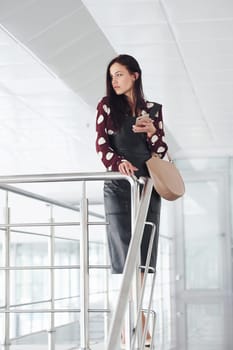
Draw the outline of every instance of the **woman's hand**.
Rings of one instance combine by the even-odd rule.
[[[125,160],[120,163],[118,168],[120,173],[124,175],[130,175],[128,176],[134,175],[134,171],[136,171],[139,169],[137,168],[130,163],[129,161]]]
[[[132,128],[134,133],[147,133],[147,136],[150,137],[156,132],[156,129],[151,118],[144,118],[140,123],[140,125],[138,125],[134,124]]]

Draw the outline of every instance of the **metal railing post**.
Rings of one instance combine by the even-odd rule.
[[[140,263],[140,253],[138,250],[138,254],[136,258],[137,262],[132,278],[132,284],[131,291],[129,296],[128,305],[125,314],[125,320],[124,324],[125,332],[125,346],[127,350],[130,350],[133,332],[134,323],[137,316],[138,303],[139,297],[139,292],[138,294],[140,281],[139,271],[138,267]],[[135,225],[136,217],[138,209],[140,198],[140,186],[138,182],[131,186],[131,232],[133,236]]]
[[[48,350],[55,350],[55,315],[54,313],[50,313],[50,317],[49,322],[50,322],[48,332]],[[51,267],[54,267],[55,259],[54,260],[55,250],[55,231],[54,233],[55,227],[52,225],[50,227],[50,235],[48,247],[49,263]],[[53,268],[49,270],[50,277],[49,275],[50,289],[50,300],[51,310],[55,309],[55,297],[54,292],[55,294],[54,281],[55,283],[54,272],[55,272]],[[50,204],[50,223],[53,224],[54,220],[53,219],[53,208]]]
[[[150,261],[152,252],[153,245],[155,234],[155,224],[154,224],[150,222],[145,222],[146,225],[151,225],[152,229],[149,244],[146,262],[146,266],[140,266],[140,268],[144,268],[145,269],[143,275],[143,280],[141,283],[140,291],[139,296],[138,305],[135,329],[135,333],[134,337],[132,341],[132,346],[131,346],[134,350],[134,346],[141,348],[140,349],[144,348],[145,341],[146,335],[148,328],[148,324],[149,318],[147,318],[144,327],[142,331],[141,313],[143,300],[145,291],[147,276],[150,269],[153,273],[153,279],[147,311],[149,316],[151,310],[152,296],[154,287],[155,279],[155,269],[149,266]]]
[[[4,295],[5,303],[5,308],[8,312],[10,308],[10,269],[9,271],[10,263],[10,227],[11,226],[7,226],[5,230],[5,238],[3,246],[4,253],[3,251],[4,261],[4,267],[6,268],[5,273],[5,291]],[[10,346],[10,313],[5,313],[4,318],[4,335],[3,340],[4,350],[8,350]],[[9,203],[8,192],[6,192],[6,198],[5,217],[5,221],[7,225],[11,224],[10,223],[10,208],[8,207]]]
[[[105,292],[104,303],[104,309],[108,310],[110,309],[109,290],[109,269],[105,269],[104,276],[104,288]],[[106,345],[108,335],[109,327],[109,313],[106,312],[104,315],[104,341]],[[105,233],[104,240],[104,264],[107,266],[109,262],[108,255],[107,242],[107,238]]]
[[[137,321],[137,316],[139,307],[139,303],[140,293],[139,293],[141,286],[141,274],[138,267],[139,267],[140,263],[140,248],[138,251],[138,264],[136,268],[133,276],[132,287],[132,297],[133,301],[132,305],[133,323],[132,327],[130,328],[134,327],[135,321],[136,319]],[[133,209],[131,214],[132,226],[132,232],[134,232],[134,228],[138,209],[140,200],[140,186],[141,185],[137,184],[137,190],[133,198],[131,195],[131,204]],[[142,333],[142,329],[139,329],[135,342],[136,347],[137,347],[141,338]],[[132,343],[132,338],[130,341],[130,346]],[[131,331],[131,339],[132,337],[132,329]]]
[[[89,318],[88,314],[89,306],[89,274],[88,243],[88,202],[86,196],[86,183],[87,182],[83,181],[82,197],[80,205],[80,225],[81,229],[80,236],[80,350],[89,350]]]

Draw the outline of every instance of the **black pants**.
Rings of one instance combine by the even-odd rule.
[[[113,180],[111,181],[106,181],[104,185],[104,202],[106,219],[108,223],[107,228],[107,236],[109,252],[111,263],[112,273],[122,273],[127,255],[128,250],[131,237],[131,202],[130,185],[128,181],[124,180]],[[159,230],[161,199],[157,192],[153,189],[150,201],[147,217],[147,221],[153,222],[156,226],[155,238],[153,244],[150,266],[156,268],[157,254]],[[145,225],[141,246],[141,265],[145,265],[147,256],[151,231],[151,226]]]

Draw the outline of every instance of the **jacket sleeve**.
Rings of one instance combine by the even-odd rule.
[[[164,131],[163,122],[162,109],[162,105],[159,110],[156,114],[153,120],[156,131],[152,136],[147,138],[147,141],[151,150],[152,153],[154,153],[158,154],[160,158],[163,158],[165,155],[168,149],[168,147],[164,140],[165,135]]]
[[[124,158],[120,156],[110,147],[109,140],[109,134],[115,132],[107,127],[108,121],[110,117],[110,109],[103,100],[99,102],[97,107],[96,126],[96,130],[97,134],[96,139],[96,150],[102,161],[107,170],[112,171],[118,171],[118,167],[120,163]]]

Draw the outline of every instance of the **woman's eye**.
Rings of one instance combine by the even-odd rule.
[[[119,78],[123,76],[123,74],[121,73],[116,73],[115,75],[111,77],[112,81],[114,78]]]

